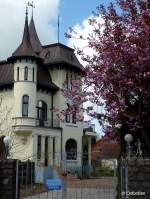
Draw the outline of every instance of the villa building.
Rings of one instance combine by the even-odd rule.
[[[58,43],[42,46],[37,34],[33,17],[32,15],[30,23],[28,26],[28,14],[26,14],[24,30],[22,41],[20,45],[6,61],[0,61],[0,93],[2,100],[1,108],[5,106],[11,117],[9,122],[8,120],[6,125],[0,125],[5,136],[7,125],[10,125],[12,130],[11,135],[13,139],[11,150],[11,154],[12,158],[16,158],[23,161],[29,159],[35,162],[36,165],[45,167],[49,165],[54,165],[61,166],[62,160],[66,160],[66,164],[71,167],[80,168],[82,165],[82,141],[84,125],[76,121],[76,113],[71,114],[66,116],[66,120],[62,122],[58,118],[55,112],[52,111],[53,107],[56,107],[61,110],[67,108],[67,103],[61,92],[62,85],[66,79],[67,84],[71,84],[71,79],[76,79],[81,78],[80,75],[82,70],[82,66],[75,55],[73,49],[62,44]],[[91,149],[90,143],[91,143],[89,138],[89,149]]]

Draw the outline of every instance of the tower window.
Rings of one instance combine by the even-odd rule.
[[[26,65],[24,73],[24,80],[28,80],[28,67]]]
[[[22,116],[27,117],[28,117],[28,112],[29,100],[29,96],[28,95],[24,95],[22,98]]]
[[[19,67],[17,67],[17,82],[19,79]]]
[[[33,79],[32,77],[34,83],[34,74],[35,76],[34,71],[35,71],[33,67]]]

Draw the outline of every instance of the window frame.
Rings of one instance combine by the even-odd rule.
[[[69,113],[66,113],[65,118],[66,123],[70,123],[71,120],[70,115]],[[70,106],[68,102],[67,104],[68,110]]]
[[[42,100],[38,100],[37,105],[37,119],[41,121],[47,121],[47,104]],[[42,104],[41,108],[39,104],[41,102]],[[41,116],[42,114],[42,118]]]
[[[35,79],[35,69],[33,67],[32,74],[32,80],[34,83]]]
[[[24,80],[28,80],[28,68],[29,67],[25,66],[24,71]]]
[[[71,138],[69,138],[66,142],[65,146],[66,158],[67,161],[77,161],[77,141],[75,139]],[[70,148],[70,150],[67,149]]]
[[[37,137],[37,160],[40,160],[41,159],[41,155],[42,143],[42,137],[43,136],[39,135]]]
[[[29,105],[29,96],[27,95],[23,95],[22,98],[22,117],[28,117]],[[24,99],[27,98],[27,100]]]
[[[17,81],[19,81],[19,67],[17,67]]]

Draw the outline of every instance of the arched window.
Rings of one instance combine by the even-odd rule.
[[[27,117],[28,117],[28,112],[29,100],[29,96],[28,95],[24,95],[22,98],[22,116]]]
[[[26,65],[24,73],[24,80],[28,80],[28,67]]]
[[[44,101],[40,100],[39,99],[37,106],[37,118],[41,121],[46,121],[47,119],[47,105]]]
[[[65,148],[66,152],[66,159],[69,160],[76,160],[77,158],[77,143],[74,139],[71,139],[67,140]]]

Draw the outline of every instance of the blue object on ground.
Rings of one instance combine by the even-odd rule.
[[[45,184],[47,189],[50,190],[61,190],[62,188],[62,180],[60,179],[47,179]]]

